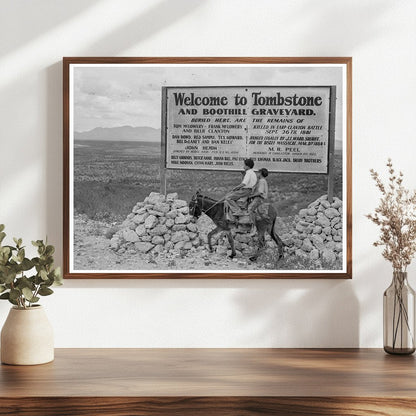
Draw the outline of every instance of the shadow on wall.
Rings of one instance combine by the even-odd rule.
[[[173,25],[205,4],[202,0],[178,0],[174,2],[167,0],[163,0],[146,9],[143,13],[132,16],[129,22],[123,24],[116,28],[111,30],[99,39],[90,44],[87,39],[84,45],[79,48],[77,54],[81,56],[103,56],[120,55],[129,48],[139,46],[141,42]],[[62,209],[61,200],[62,189],[59,185],[61,181],[61,162],[59,157],[62,153],[62,100],[61,96],[62,86],[62,64],[60,62],[47,67],[47,87],[48,91],[47,100],[47,141],[48,157],[47,176],[48,180],[47,187],[47,229],[52,242],[60,240],[61,218]],[[380,2],[381,6],[376,9],[377,16],[375,16],[374,8],[368,9],[370,6],[356,2],[347,6],[334,4],[328,5],[328,1],[320,0],[309,11],[309,6],[303,8],[297,16],[297,21],[306,20],[305,26],[299,25],[306,32],[310,29],[308,24],[312,21],[319,27],[321,21],[323,27],[327,27],[329,32],[335,32],[335,37],[344,39],[350,43],[339,50],[351,50],[354,45],[366,40],[366,34],[373,36],[377,31],[377,22],[376,17],[384,13],[389,3],[388,1]],[[58,23],[75,16],[83,11],[83,2],[77,0],[69,7],[65,7],[65,17],[63,12],[56,10],[56,18],[50,19]],[[354,21],[354,34],[346,36],[344,30],[337,22],[344,21],[345,16]],[[36,25],[31,33],[33,37],[41,31]],[[57,260],[63,257],[58,248],[57,255]],[[88,7],[97,3],[88,2]],[[15,15],[20,7],[15,6]],[[372,19],[368,19],[370,11]],[[48,30],[48,26],[44,27],[44,31]],[[316,17],[311,20],[311,15]]]
[[[121,54],[130,47],[137,46],[146,39],[157,34],[157,33],[176,23],[195,10],[206,3],[202,0],[175,0],[174,2],[170,0],[165,0],[155,4],[154,6],[148,9],[143,13],[131,19],[130,23],[125,23],[117,29],[112,31],[84,49],[81,56],[90,54],[92,56],[116,56]],[[177,39],[178,43],[182,40]]]
[[[240,292],[235,297],[236,306],[246,327],[251,327],[250,334],[243,334],[248,338],[239,340],[244,345],[249,345],[254,343],[258,345],[270,345],[274,347],[321,348],[329,348],[356,347],[360,346],[359,333],[359,302],[353,290],[351,281],[345,281],[321,279],[317,280],[288,280],[260,283],[264,287]]]
[[[228,325],[232,330],[228,333],[220,346],[268,347],[285,348],[356,348],[360,346],[360,306],[351,280],[309,279],[280,279],[276,280],[248,279],[228,280],[224,279],[134,280],[84,280],[66,280],[65,288],[94,289],[96,296],[101,289],[111,288],[116,289],[141,289],[146,293],[149,289],[157,290],[160,299],[166,296],[172,301],[183,296],[183,289],[195,289],[204,291],[204,301],[200,308],[217,302],[222,295],[229,306],[229,314],[223,315],[214,311],[210,315],[212,321],[218,320],[217,325],[219,333]],[[371,334],[372,338],[377,338],[380,324],[378,315],[376,322],[371,322],[376,332]],[[210,331],[211,324],[201,320],[198,331],[203,329],[205,324]],[[204,311],[194,311],[196,315],[204,317]],[[195,308],[196,302],[190,301],[188,308]],[[375,321],[371,311],[367,311],[370,320]],[[172,293],[168,296],[167,292],[172,289]]]
[[[4,300],[0,301],[0,331],[3,326],[5,321],[6,321],[9,311],[12,306],[8,301]]]
[[[62,264],[62,224],[63,200],[62,188],[63,184],[62,169],[63,140],[62,107],[62,63],[60,62],[47,68],[47,119],[45,122],[47,127],[46,136],[46,148],[48,153],[46,169],[47,186],[46,187],[46,195],[48,211],[46,215],[45,221],[48,232],[48,239],[55,245],[56,249],[55,259],[57,264]]]
[[[391,264],[384,259],[381,254],[382,250],[380,247],[373,247],[370,242],[367,248],[356,253],[354,260],[357,265],[355,268],[355,275],[359,275],[360,279],[355,283],[354,288],[360,299],[360,344],[366,347],[379,348],[383,347],[383,293],[388,288],[391,283],[393,275],[393,270]],[[360,230],[359,225],[355,229]],[[359,231],[355,235],[360,236]]]
[[[0,41],[0,57],[12,52],[31,42],[37,38],[44,35],[65,23],[75,19],[90,9],[100,4],[101,0],[84,0],[58,1],[32,0],[23,4],[19,1],[9,1],[2,5],[2,12],[0,16],[0,26],[3,33],[14,34]],[[156,3],[138,16],[133,16],[130,22],[111,32],[96,42],[79,50],[78,56],[83,56],[87,53],[96,56],[103,54],[107,56],[122,54],[128,48],[135,45],[178,21],[183,17],[205,4],[204,0],[175,0],[175,2],[165,0]],[[119,11],[123,6],[128,13],[128,3],[115,5]],[[16,31],[16,25],[25,29]],[[85,31],[91,29],[86,26]]]
[[[62,139],[63,135],[62,120],[62,61],[47,67],[47,118],[44,122],[47,126],[47,149],[48,153],[47,164],[47,202],[48,212],[46,216],[48,235],[51,241],[56,241],[56,255],[57,263],[62,257],[62,246],[57,242],[61,241],[62,217],[62,161],[61,157],[63,150]],[[80,50],[78,56],[109,56],[118,55],[130,47],[138,44],[159,31],[176,22],[202,5],[204,1],[184,0],[178,0],[174,2],[166,0],[158,3],[143,13],[131,19],[129,23],[108,34],[99,41]],[[72,5],[74,14],[82,9],[81,4],[86,2],[78,2]]]
[[[252,344],[257,338],[258,344],[278,346],[359,346],[359,304],[353,290],[352,281],[304,280],[251,281],[247,280],[122,280],[73,280],[66,282],[66,287],[117,288],[155,288],[166,289],[189,288],[231,288],[236,290],[232,297],[239,319],[254,330],[241,335],[241,345]],[[36,118],[36,113],[29,102],[27,112],[22,99],[32,91],[41,78],[46,77],[47,91],[46,102],[40,100],[39,105],[47,107],[46,119],[41,121],[46,127],[47,141],[40,143],[47,153],[47,212],[45,212],[48,238],[57,245],[57,262],[61,263],[62,192],[62,63],[58,62],[50,66],[40,74],[32,74],[27,88],[20,78],[8,86],[2,94],[10,98],[9,106],[13,107],[17,119],[26,113]],[[314,32],[310,26],[327,29],[328,40],[337,51],[351,51],[378,35],[382,36],[387,29],[380,24],[380,17],[386,14],[393,3],[387,0],[377,1],[377,6],[357,1],[348,4],[318,0],[314,2],[302,2],[303,7],[284,21],[296,18],[298,35],[305,38]],[[96,0],[49,1],[33,0],[26,3],[10,1],[1,9],[0,24],[4,32],[13,34],[0,42],[0,56],[16,50],[79,15],[100,2]],[[109,32],[99,40],[89,44],[88,39],[76,49],[78,55],[121,55],[129,48],[135,47],[138,51],[141,42],[179,21],[205,4],[202,0],[165,0],[156,3],[141,14],[132,15],[129,22]],[[328,44],[318,42],[325,50],[314,49],[315,43],[310,43],[310,55],[331,55],[332,51]],[[29,135],[31,127],[37,128],[37,123],[22,120],[24,131],[17,131],[19,136]],[[7,302],[0,302],[0,316],[6,317],[10,306]],[[273,55],[279,55],[279,39],[277,39]],[[371,286],[367,286],[366,296],[371,297]],[[16,30],[16,25],[24,26],[26,30]],[[293,46],[304,49],[299,42]],[[366,311],[366,305],[362,303],[362,310]],[[184,29],[183,36],[190,35]]]
[[[296,17],[296,28],[303,27],[309,32],[309,36],[318,30],[321,34],[322,28],[326,28],[328,35],[328,43],[323,43],[327,49],[330,44],[334,49],[333,51],[326,49],[323,56],[338,56],[343,55],[343,51],[352,51],[356,48],[373,39],[378,35],[383,35],[387,32],[391,32],[391,26],[385,27],[390,21],[385,19],[384,26],[379,18],[391,11],[393,3],[388,0],[383,0],[377,1],[377,7],[371,2],[352,1],[347,4],[346,2],[329,2],[325,0],[319,0],[312,2],[306,2],[306,7],[302,7],[302,9]],[[313,28],[311,28],[311,22],[313,22]]]
[[[100,2],[99,0],[74,0],[68,1],[62,0],[58,1],[32,0],[27,2],[15,1],[7,1],[2,3],[2,8],[0,16],[0,26],[3,33],[13,34],[13,36],[4,37],[0,42],[0,56],[6,55],[7,53],[12,52],[50,31],[80,14],[85,12],[89,8]],[[25,30],[16,30],[16,25],[21,28]]]
[[[333,346],[346,347],[359,345],[359,305],[350,281],[306,280],[251,281],[245,280],[213,280],[209,281],[193,280],[172,281],[160,280],[113,280],[99,281],[73,280],[65,282],[67,287],[122,288],[159,288],[163,289],[188,288],[230,288],[237,289],[233,296],[237,312],[241,318],[252,330],[241,335],[241,345],[259,344],[277,346],[295,346],[314,347]],[[77,55],[107,56],[120,55],[129,48],[139,46],[141,42],[174,24],[203,5],[203,1],[179,0],[172,2],[166,0],[155,4],[143,13],[132,17],[129,22],[111,31],[94,43],[84,45],[78,49]],[[375,18],[386,12],[389,1],[380,2],[376,8],[354,2],[349,6],[333,4],[320,0],[312,6],[303,8],[296,18],[300,22],[305,19],[305,32],[310,29],[310,22],[327,28],[339,50],[351,50],[383,30]],[[47,150],[48,154],[47,173],[47,230],[51,241],[59,241],[61,237],[62,211],[61,185],[62,125],[62,65],[60,61],[46,69],[47,83]],[[85,1],[75,0],[61,9],[59,2],[49,2],[53,10],[48,10],[46,22],[33,26],[30,32],[24,31],[21,36],[15,38],[2,49],[3,53],[16,48],[33,38],[46,32],[64,21],[75,17],[86,9]],[[43,12],[37,1],[27,6],[34,9],[31,17]],[[349,21],[354,21],[354,34],[345,29]],[[62,259],[61,246],[57,244],[57,260]],[[21,6],[16,5],[10,13],[21,13]],[[89,7],[98,2],[88,2]],[[341,21],[346,25],[337,25]],[[345,44],[340,46],[341,39]],[[41,18],[34,21],[42,22]]]

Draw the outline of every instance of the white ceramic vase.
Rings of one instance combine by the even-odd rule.
[[[26,309],[11,308],[8,315],[1,332],[1,362],[5,364],[16,365],[34,365],[47,363],[54,360],[54,342],[53,329],[42,306],[37,305]]]

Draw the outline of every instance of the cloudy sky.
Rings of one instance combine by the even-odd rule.
[[[274,66],[262,67],[258,65],[242,67],[195,65],[171,65],[167,66],[145,65],[76,65],[74,69],[73,76],[74,130],[79,132],[91,130],[96,127],[145,126],[160,128],[161,118],[161,86],[216,86],[220,85],[229,86],[255,86],[266,85],[270,86],[299,85],[336,85],[338,98],[337,103],[337,114],[341,115],[341,105],[342,69],[338,67],[322,67],[298,66],[284,67]],[[342,118],[338,116],[336,129],[338,138],[341,133]]]

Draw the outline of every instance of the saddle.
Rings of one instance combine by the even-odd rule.
[[[237,204],[241,208],[242,212],[241,214],[234,214],[232,208],[227,201],[224,201],[224,215],[226,220],[232,223],[236,223],[247,224],[251,222],[250,220],[248,211],[249,197],[238,199]],[[271,221],[269,214],[269,210],[270,202],[264,202],[255,209],[255,213],[256,221]]]
[[[271,222],[271,217],[270,219],[269,210],[270,204],[269,202],[265,202],[260,205],[257,208],[255,212],[257,221],[264,221]]]

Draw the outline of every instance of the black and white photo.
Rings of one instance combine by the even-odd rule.
[[[272,278],[351,277],[351,109],[351,58],[294,59],[284,58],[134,58],[64,58],[64,116],[65,182],[64,221],[65,277],[108,277],[167,278],[171,277]]]

